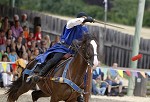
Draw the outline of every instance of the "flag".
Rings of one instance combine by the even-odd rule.
[[[146,78],[145,72],[142,72],[141,70],[140,74],[145,78]]]
[[[128,70],[125,71],[128,76],[131,76],[131,72]]]
[[[123,77],[123,70],[117,70],[120,76]]]
[[[134,76],[138,78],[138,72],[134,71],[133,74]]]
[[[150,72],[146,72],[149,76],[150,76]]]

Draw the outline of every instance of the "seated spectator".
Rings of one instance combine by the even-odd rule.
[[[46,47],[46,43],[43,39],[41,42],[41,47],[39,49],[41,55],[43,53],[46,52],[47,48]]]
[[[31,43],[31,48],[28,49],[31,51],[32,54],[34,51],[37,47],[36,48],[37,44],[35,40],[34,39]]]
[[[113,64],[112,68],[110,68],[107,72],[107,76],[106,83],[107,81],[109,85],[112,86],[119,86],[119,94],[117,95],[122,96],[123,96],[122,91],[122,81],[120,79],[119,73],[115,70],[113,68],[117,68],[118,64],[117,63],[113,63]],[[108,88],[108,96],[111,95],[111,88],[112,87]]]
[[[10,30],[10,26],[9,22],[8,17],[5,17],[2,23],[2,27],[0,27],[4,30],[5,34],[8,30],[9,28]]]
[[[30,32],[28,37],[27,40],[27,46],[29,50],[31,47],[31,42],[35,40],[34,36],[32,32]]]
[[[54,41],[51,42],[50,47],[51,47],[55,44],[59,42],[60,42],[60,36],[56,36]]]
[[[39,49],[37,48],[35,48],[34,51],[30,57],[30,61],[31,60],[38,56],[39,54]]]
[[[40,26],[36,26],[36,29],[34,37],[37,42],[40,43],[42,38],[41,29],[41,27]]]
[[[6,51],[6,47],[5,42],[6,44],[6,38],[4,30],[0,29],[0,50]]]
[[[3,85],[6,89],[11,83],[12,79],[12,74],[10,66],[10,64],[6,63],[1,63],[0,66],[1,70],[0,68],[0,71],[2,74]],[[4,54],[3,56],[2,54],[2,62],[9,62],[9,60],[8,56]]]
[[[100,64],[100,61],[98,65],[94,70],[93,68],[93,73],[92,86],[92,91],[94,95],[98,94],[99,95],[104,95],[108,84],[107,82],[103,81],[104,74],[105,73],[101,72],[100,66],[99,68]]]
[[[29,28],[28,30],[27,26],[23,26],[23,34],[25,39],[27,39],[29,35]]]
[[[22,58],[23,53],[27,52],[26,51],[25,47],[22,43],[22,38],[23,37],[19,36],[16,43],[15,49],[17,54],[19,58]]]
[[[18,58],[17,53],[16,55],[15,49],[11,49],[11,52],[8,56],[11,62],[16,62],[16,61]]]
[[[28,30],[29,28],[29,22],[27,20],[27,14],[23,14],[21,20],[21,25],[22,27],[26,26]]]
[[[51,43],[50,36],[49,35],[45,35],[44,38],[44,39],[46,42],[46,48],[48,49],[49,48]]]
[[[21,26],[20,27],[20,23],[17,19],[15,22],[15,25],[11,27],[12,32],[14,37],[17,38],[20,36],[21,32],[23,32],[23,30]]]
[[[13,30],[9,29],[8,30],[6,33],[6,37],[7,39],[11,39],[12,42],[15,42],[15,37],[12,36],[12,31]]]

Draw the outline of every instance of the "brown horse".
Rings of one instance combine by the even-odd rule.
[[[61,69],[60,67],[57,72],[53,71],[53,74],[49,73],[39,82],[37,84],[39,86],[40,90],[32,92],[32,98],[33,102],[35,102],[41,97],[50,97],[51,95],[51,99],[50,102],[57,102],[61,101],[72,102],[76,102],[78,96],[82,93],[84,93],[84,91],[75,90],[70,86],[75,85],[82,89],[83,89],[84,85],[84,76],[85,76],[88,65],[95,66],[98,64],[97,55],[97,45],[95,41],[91,35],[87,34],[88,35],[85,35],[80,43],[73,44],[73,48],[75,49],[76,53],[74,57],[68,63],[66,60],[66,63],[62,65],[60,65]],[[14,81],[12,85],[8,91],[7,92],[8,97],[7,101],[10,102],[15,102],[19,97],[19,96],[28,91],[35,85],[31,80],[28,82],[26,82],[28,75],[25,75],[23,78],[23,74],[18,80]],[[28,69],[32,69],[33,67],[37,62],[35,59],[28,64],[26,68]],[[68,69],[66,73],[66,75],[63,82],[62,74],[64,74],[64,68],[65,70],[67,65],[68,67]],[[73,82],[69,85],[65,83],[65,78],[70,81]],[[58,78],[55,79],[54,77],[60,77],[61,80],[57,80]]]

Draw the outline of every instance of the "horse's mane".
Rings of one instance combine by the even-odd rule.
[[[97,37],[93,34],[84,34],[82,39],[83,43],[85,41],[91,40],[95,40],[97,43]]]

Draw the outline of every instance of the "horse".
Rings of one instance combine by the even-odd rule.
[[[65,64],[59,66],[60,68],[56,71],[54,71],[54,70],[45,75],[44,78],[37,83],[35,83],[32,81],[31,80],[27,82],[26,80],[28,77],[28,75],[23,75],[20,77],[15,81],[12,84],[8,90],[6,94],[7,94],[8,98],[7,97],[7,102],[15,102],[19,97],[19,96],[28,91],[36,84],[39,86],[40,90],[33,91],[32,94],[32,101],[35,102],[41,97],[51,97],[51,98],[50,102],[57,102],[61,101],[70,102],[76,102],[78,96],[85,93],[84,90],[82,90],[84,87],[84,79],[86,72],[88,66],[95,67],[96,67],[98,63],[97,54],[97,45],[96,41],[92,35],[88,34],[86,34],[81,41],[76,41],[76,43],[73,43],[72,47],[76,53],[75,54],[72,59],[68,61],[67,60]],[[32,69],[33,67],[37,62],[35,59],[28,63],[28,64],[26,67],[26,69]],[[64,69],[65,71],[66,77],[61,77],[64,76]],[[67,80],[65,84],[65,79]],[[70,83],[69,85],[67,82],[67,81]],[[67,67],[67,71],[66,69]]]

